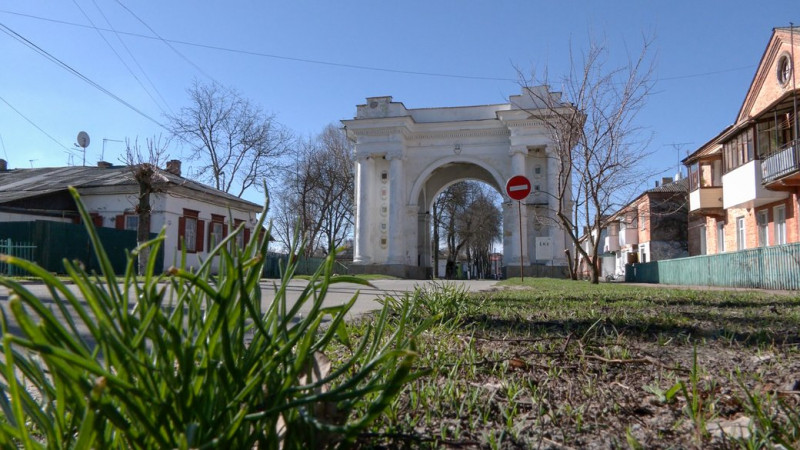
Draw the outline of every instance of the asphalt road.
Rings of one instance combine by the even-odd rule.
[[[401,296],[407,292],[413,292],[416,288],[434,283],[430,281],[410,280],[374,280],[371,287],[348,283],[338,283],[331,285],[323,303],[324,306],[332,306],[347,303],[358,291],[358,297],[354,306],[349,313],[348,318],[352,319],[370,311],[380,309],[381,305],[377,300],[386,296]],[[58,316],[57,308],[46,286],[39,283],[29,283],[25,287],[37,297],[50,304]],[[488,290],[497,282],[492,280],[452,281],[470,291]],[[8,314],[10,332],[16,334],[20,332],[10,313],[8,306],[9,293],[5,287],[0,286],[0,307]],[[296,301],[307,284],[305,280],[292,280],[287,288],[287,303],[291,304]],[[275,285],[279,280],[265,280],[261,282],[263,303],[264,309],[271,303],[275,296]],[[86,328],[79,325],[79,331],[88,342],[92,341]],[[300,309],[300,315],[306,314],[310,309],[311,305],[307,303]],[[80,293],[75,287],[73,290],[80,299]]]

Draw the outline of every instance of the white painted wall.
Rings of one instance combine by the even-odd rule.
[[[168,192],[151,194],[151,233],[159,233],[162,227],[166,227],[166,236],[163,244],[164,252],[164,268],[179,264],[181,255],[178,244],[178,220],[183,214],[184,208],[199,211],[199,219],[204,221],[204,247],[202,252],[186,255],[187,266],[198,267],[203,259],[208,257],[208,228],[212,214],[225,216],[226,227],[230,222],[229,218],[243,220],[252,233],[257,221],[256,213],[239,209],[229,209],[222,205],[195,199],[189,196],[183,196]],[[135,212],[136,196],[132,194],[84,194],[82,199],[88,211],[99,214],[103,219],[103,227],[115,228],[116,216],[126,213],[130,214]]]
[[[761,160],[754,160],[735,169],[722,176],[723,192],[723,208],[727,209],[735,207],[755,207],[781,200],[788,198],[789,193],[782,191],[773,191],[765,189],[762,185]]]

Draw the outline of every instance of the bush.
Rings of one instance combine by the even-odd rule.
[[[294,273],[294,264],[285,268],[273,302],[262,306],[260,279],[268,243],[258,232],[243,250],[235,247],[235,237],[243,228],[232,230],[197,271],[174,267],[165,274],[154,274],[155,259],[165,234],[143,245],[152,249],[145,274],[135,277],[137,248],[129,257],[126,274],[116,277],[92,226],[88,227],[103,273],[89,275],[77,262],[63,262],[83,301],[58,279],[31,262],[4,255],[1,260],[24,269],[45,282],[54,301],[56,312],[13,279],[0,279],[10,292],[9,311],[2,310],[2,364],[0,368],[0,405],[6,417],[0,420],[0,447],[51,448],[311,448],[347,444],[385,410],[403,386],[423,374],[412,369],[416,356],[413,340],[429,324],[406,325],[414,305],[406,305],[392,326],[387,325],[389,314],[384,309],[376,323],[358,342],[350,342],[345,316],[357,298],[341,306],[326,307],[322,304],[330,285],[337,282],[368,283],[352,277],[332,277],[333,254],[311,278],[295,303],[287,301],[287,286]],[[353,349],[349,358],[331,368],[323,353],[334,340]],[[85,224],[92,223],[75,190],[71,190]],[[219,264],[218,275],[212,275],[210,262],[215,258]],[[303,304],[310,304],[311,312],[300,317],[298,312]],[[89,330],[89,339],[79,333],[78,323]],[[11,334],[10,315],[19,329]]]

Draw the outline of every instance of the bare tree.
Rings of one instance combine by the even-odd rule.
[[[248,188],[260,190],[264,181],[274,179],[279,170],[286,166],[284,158],[290,151],[292,139],[291,134],[271,116],[267,115],[233,90],[224,88],[217,84],[202,84],[196,81],[188,91],[191,101],[190,106],[182,108],[178,114],[169,117],[172,134],[192,147],[190,159],[199,163],[197,174],[198,179],[208,182],[218,189],[241,197]]]
[[[132,176],[138,185],[137,203],[135,209],[138,218],[137,225],[137,245],[141,245],[150,239],[151,208],[151,194],[158,192],[161,184],[167,181],[164,175],[159,172],[159,168],[168,158],[166,153],[170,140],[159,136],[146,139],[144,149],[139,146],[138,138],[132,142],[126,138],[126,150],[124,163],[129,167]],[[139,274],[144,273],[149,256],[150,248],[146,247],[140,250],[137,261]]]
[[[491,247],[501,239],[502,221],[502,213],[499,208],[493,201],[486,189],[482,189],[466,209],[466,216],[471,219],[464,222],[469,224],[469,228],[462,230],[467,236],[467,258],[470,266],[475,268],[478,276],[485,276],[489,272]]]
[[[469,266],[489,260],[489,247],[499,238],[502,220],[502,215],[499,209],[493,202],[483,185],[472,181],[466,181],[453,184],[447,188],[438,196],[434,202],[434,240],[438,240],[439,235],[444,237],[447,249],[447,257],[445,269],[445,277],[450,278],[455,277],[458,258],[463,254],[466,258]]]
[[[567,250],[572,277],[577,279],[578,261],[581,257],[589,262],[592,283],[598,283],[600,273],[598,249],[604,218],[616,208],[625,204],[646,177],[641,160],[648,155],[647,146],[649,139],[635,120],[648,98],[653,86],[653,65],[648,53],[653,41],[644,38],[640,52],[621,67],[607,68],[607,61],[609,54],[607,47],[593,42],[587,52],[578,57],[571,51],[569,73],[559,80],[566,102],[550,94],[548,90],[530,86],[550,84],[546,73],[533,75],[531,81],[524,81],[527,91],[537,107],[530,110],[533,117],[539,118],[550,133],[553,144],[551,157],[558,158],[557,191],[548,193],[559,199],[552,220],[561,225],[574,245],[576,253],[573,258]],[[588,248],[579,245],[584,226],[587,233]],[[571,196],[573,202],[560,201]]]
[[[456,264],[462,248],[467,243],[466,236],[459,235],[457,231],[459,226],[463,229],[466,225],[458,223],[461,218],[465,218],[464,213],[469,202],[470,192],[472,185],[466,182],[460,182],[447,187],[436,199],[434,205],[439,215],[438,223],[441,228],[441,232],[436,234],[444,238],[447,252],[446,256],[445,277],[449,279],[454,277],[456,273]]]
[[[288,172],[283,184],[284,188],[279,193],[281,205],[275,219],[277,236],[287,248],[295,228],[299,226],[304,243],[307,257],[318,251],[328,253],[340,246],[351,233],[353,225],[354,189],[354,167],[353,150],[343,131],[333,125],[328,125],[319,135],[300,143],[294,173]]]

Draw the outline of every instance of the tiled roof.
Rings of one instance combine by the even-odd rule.
[[[73,186],[79,190],[98,187],[137,186],[129,166],[96,167],[88,166],[69,166],[64,167],[21,169],[14,169],[0,172],[0,204],[23,199],[64,191],[69,186]],[[166,189],[180,186],[201,193],[214,196],[229,203],[234,203],[241,207],[260,211],[260,206],[256,204],[200,183],[185,178],[157,168],[157,174],[166,185]]]

